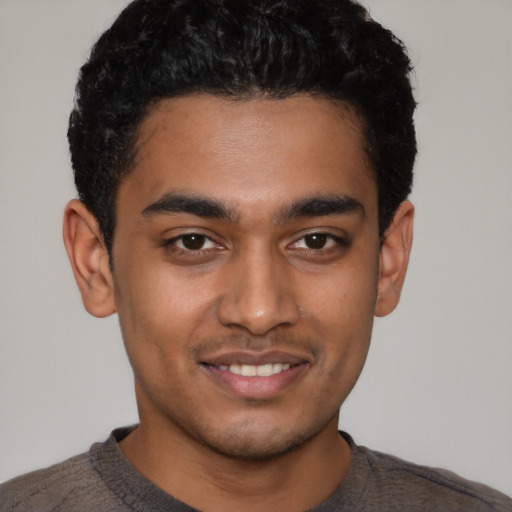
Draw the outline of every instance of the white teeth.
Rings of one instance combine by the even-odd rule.
[[[283,364],[279,363],[274,364],[271,363],[257,366],[255,365],[238,364],[224,365],[219,365],[219,370],[227,370],[237,375],[241,375],[247,377],[251,377],[255,376],[266,377],[280,373],[289,369],[291,364],[287,363]]]
[[[240,369],[240,374],[247,377],[256,376],[257,374],[257,367],[250,365],[241,365]]]
[[[274,368],[274,364],[268,364],[264,365],[258,366],[256,368],[256,372],[257,376],[259,376],[264,377],[273,375]]]
[[[239,375],[241,374],[241,369],[240,365],[236,364],[232,364],[230,365],[229,366],[229,371],[232,373]]]

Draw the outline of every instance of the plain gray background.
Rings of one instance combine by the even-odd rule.
[[[420,156],[417,163],[414,199],[417,209],[415,239],[411,265],[400,307],[390,317],[377,320],[370,356],[360,381],[342,409],[341,424],[359,443],[424,464],[443,466],[512,494],[512,397],[512,273],[511,269],[512,241],[512,1],[506,0],[366,0],[374,16],[406,42],[416,67],[417,123]],[[103,320],[92,318],[83,310],[61,242],[61,216],[66,201],[75,196],[67,148],[66,129],[77,73],[95,39],[127,2],[120,0],[0,0],[0,291],[0,481],[86,450],[92,442],[105,439],[112,428],[137,421],[130,369],[125,356],[115,317]]]

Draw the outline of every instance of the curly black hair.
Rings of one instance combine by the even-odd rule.
[[[362,6],[351,0],[136,0],[129,4],[93,47],[89,60],[81,69],[76,91],[75,105],[70,117],[68,135],[77,190],[80,198],[97,219],[107,248],[111,254],[115,222],[116,195],[120,182],[129,171],[134,161],[138,127],[151,106],[162,99],[197,93],[205,93],[235,98],[251,98],[259,95],[279,99],[298,93],[312,94],[345,102],[357,113],[363,127],[369,161],[374,172],[378,190],[379,226],[381,236],[390,223],[397,207],[410,193],[416,144],[413,116],[415,105],[410,80],[411,65],[403,44],[389,31],[373,20]]]

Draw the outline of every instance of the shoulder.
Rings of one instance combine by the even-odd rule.
[[[369,498],[378,496],[386,505],[382,510],[404,510],[414,506],[414,510],[445,511],[512,511],[512,500],[505,495],[485,485],[467,480],[448,470],[418,465],[401,459],[397,457],[355,445],[352,440],[352,449],[354,465],[366,478],[366,494]]]
[[[98,510],[120,510],[113,495],[106,490],[100,476],[95,470],[91,463],[89,453],[84,453],[44,469],[38,470],[15,478],[0,485],[0,509],[4,512],[53,511]]]
[[[58,464],[17,477],[5,483],[0,486],[0,502],[3,510],[29,510],[29,506],[36,510],[46,510],[46,506],[53,502],[53,498],[56,493],[65,494],[73,491],[80,483],[85,473],[89,471],[87,454],[81,454]]]

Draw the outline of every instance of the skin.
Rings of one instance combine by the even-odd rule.
[[[350,464],[350,450],[337,432],[339,409],[361,372],[369,346],[374,315],[387,315],[398,303],[411,247],[413,207],[406,201],[399,207],[381,246],[378,233],[377,188],[367,162],[358,118],[347,107],[321,99],[298,95],[282,100],[259,99],[236,101],[201,95],[161,101],[140,125],[135,166],[120,185],[116,208],[116,228],[113,246],[113,272],[95,219],[79,201],[71,201],[65,212],[64,239],[85,307],[92,315],[105,316],[117,311],[125,344],[134,372],[140,427],[119,444],[123,452],[139,471],[165,491],[200,510],[303,510],[321,503],[342,483]],[[220,366],[240,359],[257,364],[291,359],[293,368],[269,379],[228,375]]]

